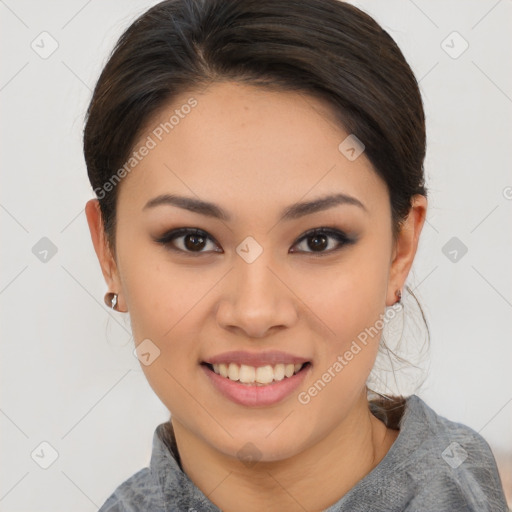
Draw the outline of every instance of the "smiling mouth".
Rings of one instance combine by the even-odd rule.
[[[250,386],[267,386],[287,379],[292,377],[298,373],[303,371],[312,364],[309,362],[303,363],[289,364],[280,363],[273,365],[267,365],[256,367],[242,364],[232,363],[209,364],[203,361],[202,365],[207,367],[211,371],[231,381]]]

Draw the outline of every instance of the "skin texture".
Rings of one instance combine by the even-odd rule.
[[[320,100],[295,92],[277,92],[234,82],[213,83],[206,91],[185,93],[156,115],[133,148],[138,148],[154,128],[193,95],[198,105],[174,127],[119,185],[115,259],[105,241],[97,199],[87,202],[86,213],[94,245],[109,290],[119,294],[119,311],[129,311],[136,345],[148,338],[162,351],[151,365],[142,367],[151,387],[171,412],[183,469],[210,500],[225,511],[246,510],[321,510],[336,502],[383,458],[398,435],[369,412],[365,384],[376,358],[380,332],[305,406],[296,397],[318,380],[359,335],[396,302],[395,290],[402,289],[415,255],[427,207],[426,197],[415,195],[410,213],[394,246],[388,190],[364,154],[350,162],[337,148],[348,135],[335,121],[329,107]],[[302,387],[277,404],[264,407],[245,407],[228,400],[213,387],[199,363],[216,354],[233,350],[259,351],[278,350],[306,358],[312,363]],[[227,222],[168,205],[142,210],[150,199],[166,192],[215,202],[233,217]],[[293,220],[279,221],[281,210],[296,202],[315,199],[336,192],[348,194],[363,202],[365,209],[346,203]],[[211,236],[199,255],[176,252],[154,241],[172,228],[201,228]],[[326,226],[342,230],[357,241],[331,252],[339,243],[331,237],[321,256],[307,240],[299,241],[307,230]],[[247,263],[235,250],[248,235],[254,238],[264,251],[253,263]],[[236,455],[250,442],[258,449],[258,463],[246,465]],[[186,236],[170,242],[183,250]]]

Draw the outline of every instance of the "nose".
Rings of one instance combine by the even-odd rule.
[[[297,322],[298,314],[297,300],[290,288],[285,284],[287,280],[284,274],[270,257],[270,251],[265,251],[251,263],[236,255],[233,269],[229,273],[216,312],[218,324],[223,328],[250,338],[262,338],[268,335],[269,331],[277,330],[291,327]]]

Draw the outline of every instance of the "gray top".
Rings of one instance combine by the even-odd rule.
[[[462,424],[451,421],[436,414],[417,394],[407,398],[404,412],[400,422],[400,433],[386,455],[374,469],[362,479],[336,503],[324,512],[444,512],[508,512],[502,484],[498,472],[495,460],[488,444],[476,431]],[[181,469],[175,447],[164,441],[164,423],[157,426],[154,434],[150,467],[142,469],[120,485],[104,504],[98,512],[173,512],[178,511],[219,512],[219,508],[209,501]]]

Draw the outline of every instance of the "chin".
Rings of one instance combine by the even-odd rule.
[[[237,428],[228,429],[233,438],[224,434],[221,438],[209,439],[210,445],[218,451],[229,457],[236,458],[250,467],[256,462],[276,462],[288,459],[298,454],[309,446],[312,440],[311,435],[307,433],[306,424],[285,425],[286,419],[280,426],[278,422],[272,422],[272,427],[268,428],[268,422],[260,426],[259,432],[255,432],[256,423],[252,421],[250,425],[251,432],[248,432],[248,425],[242,424]]]

